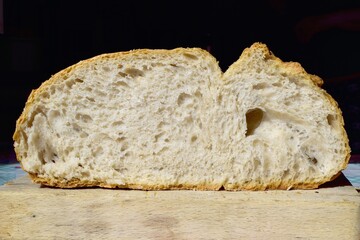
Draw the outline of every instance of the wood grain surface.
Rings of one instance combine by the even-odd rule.
[[[353,187],[346,184],[328,185],[316,190],[268,191],[256,192],[245,191],[239,192],[215,191],[136,191],[128,190],[92,188],[88,189],[59,189],[42,187],[32,183],[26,176],[0,187],[0,239],[356,239],[360,239],[360,195]]]

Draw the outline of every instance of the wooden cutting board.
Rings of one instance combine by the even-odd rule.
[[[41,187],[30,182],[28,177],[21,178],[0,187],[0,239],[355,239],[360,240],[360,194],[341,176],[337,181],[316,190],[300,190],[255,192],[245,191],[239,192],[215,191],[143,191],[102,189],[98,188],[69,190]]]

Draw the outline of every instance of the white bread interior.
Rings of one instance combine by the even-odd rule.
[[[78,63],[54,75],[31,94],[17,123],[14,137],[16,154],[24,170],[28,172],[34,181],[45,185],[65,188],[98,186],[111,188],[154,189],[240,190],[293,189],[315,188],[332,179],[346,166],[349,160],[350,150],[341,112],[334,100],[320,87],[322,80],[316,76],[307,74],[300,64],[283,62],[272,54],[264,44],[256,43],[244,51],[239,59],[223,74],[214,57],[204,50],[193,48],[180,48],[172,50],[139,50],[101,55]]]

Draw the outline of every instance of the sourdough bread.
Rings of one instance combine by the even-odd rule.
[[[238,60],[223,74],[214,57],[204,50],[193,48],[180,48],[172,50],[138,50],[101,55],[78,63],[54,75],[30,95],[23,112],[17,122],[14,137],[16,155],[23,169],[29,173],[34,182],[62,188],[101,186],[107,188],[156,189],[239,190],[296,189],[315,188],[337,176],[348,163],[350,150],[341,112],[333,98],[320,87],[322,80],[318,77],[307,73],[297,62],[283,62],[272,54],[264,44],[256,43],[244,51]]]

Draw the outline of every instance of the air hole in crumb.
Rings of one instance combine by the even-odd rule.
[[[222,100],[222,96],[220,93],[217,97],[217,103],[220,104],[221,104]]]
[[[74,147],[69,147],[64,150],[65,155],[67,155],[74,150]]]
[[[120,151],[123,152],[126,150],[127,150],[128,147],[126,143],[124,143],[121,147]]]
[[[54,152],[51,160],[53,163],[54,163],[59,160],[59,158],[57,154],[55,153]]]
[[[254,161],[254,171],[263,164],[261,162],[260,160],[256,158]]]
[[[133,78],[141,76],[144,76],[144,72],[138,69],[134,68],[126,68],[124,72],[129,75]]]
[[[124,124],[124,122],[120,120],[121,121],[116,121],[112,123],[112,126],[116,127],[114,126],[120,126]]]
[[[87,100],[91,102],[95,102],[95,99],[90,97],[86,97]]]
[[[197,60],[198,58],[198,57],[192,54],[188,53],[184,53],[183,55],[187,58],[194,60]]]
[[[163,112],[165,109],[165,107],[159,107],[157,111],[159,113]]]
[[[186,103],[192,102],[191,101],[191,95],[186,93],[182,93],[178,96],[177,103],[180,106]]]
[[[85,132],[81,132],[80,135],[81,138],[86,138],[90,135],[89,134]]]
[[[95,90],[95,94],[101,97],[103,97],[107,96],[107,94],[99,90]]]
[[[161,121],[157,126],[157,128],[161,128],[167,125],[168,125],[168,123],[163,121]]]
[[[195,135],[191,137],[191,141],[192,143],[196,141],[198,137]]]
[[[77,115],[76,113],[75,119],[78,120],[82,121],[83,122],[87,123],[92,121],[92,119],[89,115],[85,114],[82,114],[78,113]]]
[[[249,110],[248,111],[246,114],[246,121],[247,127],[246,136],[248,136],[253,135],[255,130],[259,127],[262,121],[264,113],[263,110],[259,109],[260,108],[257,108]]]
[[[88,172],[81,172],[81,175],[84,177],[89,177],[90,175],[90,173]]]
[[[126,82],[122,81],[118,81],[114,83],[115,86],[122,87],[127,87],[128,89],[129,86]]]
[[[200,98],[204,97],[203,96],[202,93],[198,90],[194,93],[195,97]]]
[[[309,157],[310,162],[315,165],[318,163],[318,160],[314,157],[310,158]]]
[[[167,147],[163,147],[162,149],[158,151],[158,154],[166,151],[170,148]],[[161,167],[161,169],[162,169],[162,168]]]
[[[294,171],[297,172],[298,172],[300,167],[299,166],[296,162],[293,166]]]
[[[192,117],[193,116],[187,116],[189,117],[185,117],[184,122],[184,123],[188,124],[192,124],[194,121]]]
[[[94,157],[98,157],[104,153],[104,151],[102,147],[100,146],[95,150],[94,154],[93,152]]]
[[[123,142],[126,138],[127,137],[120,137],[115,140],[119,143]]]
[[[289,176],[290,172],[290,170],[288,169],[284,171],[283,174],[282,178],[285,179]]]
[[[56,87],[55,86],[51,86],[50,90],[50,94],[53,95],[56,91]]]
[[[45,158],[44,157],[45,153],[44,149],[43,151],[38,152],[38,159],[41,161],[42,165],[46,164]]]
[[[65,85],[69,88],[71,89],[73,86],[74,85],[77,83],[82,83],[85,81],[81,80],[83,79],[77,78],[73,80],[69,80],[65,82]]]
[[[278,87],[282,87],[282,84],[279,82],[275,82],[277,83],[273,83],[272,86]]]
[[[49,121],[51,122],[55,120],[57,118],[61,116],[59,115],[61,115],[59,111],[53,110],[51,110],[49,114]]]
[[[102,69],[104,70],[102,71],[109,72],[110,70],[110,68],[106,66],[105,65]]]
[[[74,81],[68,81],[65,83],[68,88],[70,88],[74,85]]]
[[[112,88],[111,91],[112,96],[114,96],[115,94],[115,96],[119,94],[120,92],[118,89],[114,88]]]
[[[127,76],[129,75],[123,72],[118,72],[118,75],[124,78]]]
[[[46,92],[45,92],[41,94],[41,97],[47,99],[49,98],[49,94]]]
[[[74,123],[72,125],[73,129],[77,132],[80,132],[82,130],[80,126],[78,124]]]
[[[253,86],[254,91],[255,90],[258,90],[263,89],[268,87],[268,84],[266,83],[259,83]]]
[[[160,133],[155,135],[155,142],[157,142],[161,137],[162,136],[164,135],[164,132],[162,132]]]
[[[334,115],[330,114],[328,115],[327,116],[327,121],[330,126],[333,127],[335,126],[336,118]]]

